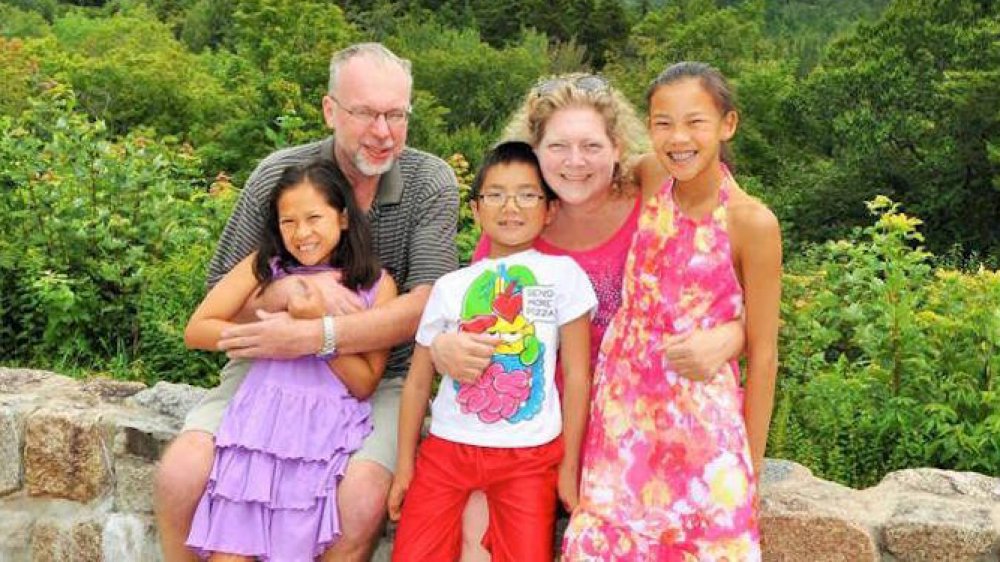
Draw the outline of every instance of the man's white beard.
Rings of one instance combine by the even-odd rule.
[[[373,164],[367,161],[359,150],[354,157],[354,163],[356,168],[364,175],[369,177],[380,176],[391,169],[395,161],[395,156],[378,165]]]

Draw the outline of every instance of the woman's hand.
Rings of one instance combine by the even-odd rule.
[[[665,337],[663,341],[665,356],[671,367],[680,375],[693,380],[705,380],[717,372],[729,360],[738,357],[743,348],[745,337],[742,322],[733,321],[707,330],[697,330]]]
[[[458,382],[467,384],[474,383],[481,375],[490,362],[496,345],[500,343],[500,339],[495,337],[482,334],[464,333],[442,333],[435,337],[430,348],[431,358],[436,371],[449,376]]]

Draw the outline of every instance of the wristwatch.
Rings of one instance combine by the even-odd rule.
[[[323,333],[322,345],[316,356],[324,360],[330,360],[336,356],[336,334],[334,317],[330,315],[326,315],[322,317]]]

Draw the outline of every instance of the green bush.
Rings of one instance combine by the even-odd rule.
[[[803,461],[819,475],[855,486],[872,485],[887,472],[906,467],[927,466],[992,473],[1000,472],[1000,396],[996,372],[1000,364],[1000,273],[984,269],[968,273],[932,268],[930,255],[920,248],[919,220],[902,214],[896,204],[881,196],[868,205],[878,219],[875,225],[856,232],[853,240],[832,241],[813,250],[786,275],[782,314],[780,383],[769,454]]]
[[[136,130],[121,138],[112,138],[102,121],[94,122],[77,110],[73,90],[54,84],[16,118],[0,116],[0,229],[6,234],[0,241],[0,275],[3,285],[0,304],[4,319],[0,356],[42,367],[99,369],[129,363],[140,354],[145,336],[138,315],[140,299],[154,280],[150,272],[163,273],[161,263],[176,263],[177,256],[189,253],[192,247],[210,248],[214,244],[231,204],[231,197],[212,196],[201,178],[200,162],[191,148],[167,137],[158,140],[146,131]]]

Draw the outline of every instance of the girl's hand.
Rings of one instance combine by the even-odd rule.
[[[295,279],[294,289],[288,300],[288,311],[293,318],[306,319],[321,318],[326,312],[322,294],[312,280],[301,276]]]
[[[500,338],[483,334],[463,333],[442,333],[435,337],[430,348],[431,358],[437,372],[446,374],[460,383],[474,383],[481,375],[490,362],[495,346],[500,343]]]
[[[359,312],[365,309],[364,303],[356,293],[346,288],[340,283],[341,275],[339,271],[332,271],[312,274],[317,280],[316,287],[322,297],[326,312],[335,316],[345,315]]]
[[[578,474],[579,472],[577,463],[571,463],[564,460],[560,465],[558,471],[557,491],[559,498],[567,512],[571,513],[575,509],[579,502],[579,491]]]
[[[412,481],[413,474],[412,470],[401,469],[397,467],[388,495],[387,505],[389,518],[395,522],[399,521],[401,515],[402,505],[405,495]]]

